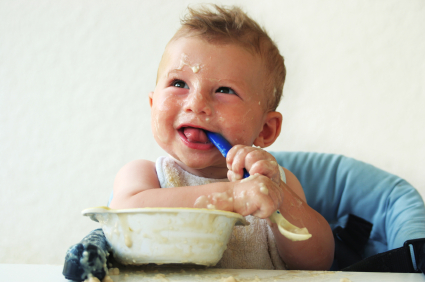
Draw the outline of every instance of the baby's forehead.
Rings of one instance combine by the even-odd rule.
[[[197,36],[195,37],[180,37],[176,39],[172,39],[167,45],[165,49],[158,69],[158,73],[165,71],[170,71],[170,67],[176,70],[181,70],[186,66],[192,68],[194,72],[199,71],[202,64],[205,69],[205,67],[210,67],[219,66],[226,63],[223,59],[222,53],[226,53],[225,49],[233,49],[233,55],[236,48],[236,58],[230,57],[230,59],[236,63],[245,64],[253,61],[252,66],[257,69],[264,68],[265,65],[261,56],[253,51],[239,44],[232,41],[214,41],[201,37]],[[229,56],[225,56],[223,57],[229,60]],[[211,52],[211,48],[215,50],[215,52]],[[198,43],[202,41],[202,45]]]

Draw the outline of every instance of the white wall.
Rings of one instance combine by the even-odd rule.
[[[0,0],[0,263],[29,263],[62,264],[66,249],[98,225],[79,214],[84,208],[106,204],[116,172],[128,161],[139,158],[154,160],[163,153],[151,137],[147,93],[154,88],[157,66],[166,43],[175,31],[187,4],[197,1],[79,0],[65,0],[14,1]],[[422,175],[425,168],[425,2],[421,0],[342,1],[338,0],[270,1],[216,1],[240,4],[249,14],[267,28],[285,56],[288,75],[280,110],[284,116],[283,133],[271,150],[312,151],[342,154],[362,160],[405,178],[425,196],[425,179]]]

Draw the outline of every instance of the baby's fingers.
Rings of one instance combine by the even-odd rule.
[[[277,209],[277,205],[269,197],[265,197],[261,195],[257,194],[258,195],[252,195],[251,191],[247,193],[246,197],[243,192],[234,196],[235,203],[234,204],[234,211],[244,216],[251,215],[261,218],[267,218]]]
[[[226,158],[227,168],[232,172],[230,172],[230,176],[233,176],[233,179],[230,177],[228,178],[234,180],[239,180],[243,178],[244,168],[248,170],[250,169],[246,167],[245,160],[246,156],[253,148],[248,146],[242,145],[235,145],[228,153]]]
[[[235,145],[229,152],[226,159],[228,169],[232,171],[231,175],[234,178],[228,178],[237,180],[242,179],[243,170],[244,168],[252,175],[258,173],[262,175],[266,176],[273,180],[278,185],[280,181],[280,174],[278,165],[275,159],[272,155],[265,151],[259,148],[252,147],[240,145]]]
[[[265,160],[259,160],[251,165],[249,170],[250,174],[260,174],[266,176],[272,180],[275,184],[279,185],[280,183],[280,175],[279,166],[276,161],[272,160],[273,161]]]

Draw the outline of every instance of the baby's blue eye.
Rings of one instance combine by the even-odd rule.
[[[172,84],[174,87],[183,88],[189,89],[188,85],[184,82],[180,80],[177,80],[172,83]]]
[[[234,92],[231,88],[227,87],[222,87],[218,88],[216,92],[220,93],[231,94],[236,94],[235,91]]]

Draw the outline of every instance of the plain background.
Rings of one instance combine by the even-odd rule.
[[[165,45],[176,30],[188,4],[198,1],[72,0],[0,1],[0,263],[62,264],[66,249],[99,225],[80,215],[83,209],[106,204],[117,172],[127,162],[140,158],[153,160],[164,154],[151,135],[148,93],[155,88],[156,71]],[[283,99],[278,109],[284,116],[282,134],[270,150],[309,151],[343,154],[374,165],[404,178],[425,195],[425,109],[425,0],[374,0],[343,1],[339,0],[265,1],[244,0],[240,1],[213,1],[217,3],[237,4],[269,31],[285,58],[288,72]]]

